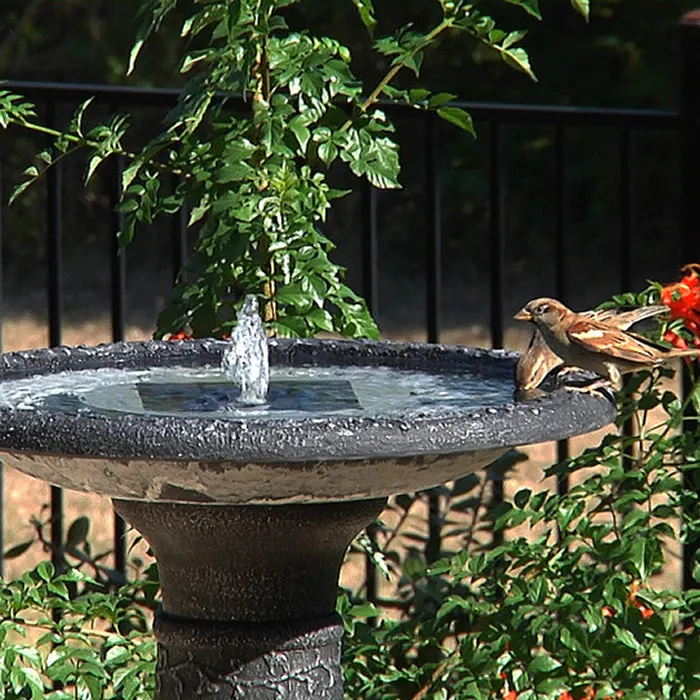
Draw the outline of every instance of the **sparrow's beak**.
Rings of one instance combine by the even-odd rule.
[[[512,317],[516,320],[525,321],[532,321],[532,314],[524,308],[518,312]]]

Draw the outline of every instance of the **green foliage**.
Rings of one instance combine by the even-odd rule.
[[[692,389],[683,400],[663,383],[674,374],[668,369],[634,374],[619,397],[618,429],[632,420],[635,435],[621,430],[605,436],[599,445],[546,470],[545,476],[570,479],[571,487],[563,496],[550,489],[520,489],[510,501],[492,509],[488,503],[491,483],[502,479],[524,456],[513,449],[490,465],[483,475],[471,474],[429,492],[438,505],[429,516],[439,532],[438,538],[427,536],[423,494],[401,495],[392,500],[394,526],[377,523],[377,541],[361,535],[354,546],[369,553],[379,570],[397,584],[398,600],[382,602],[396,613],[390,617],[364,599],[341,592],[337,604],[345,625],[344,668],[348,697],[372,700],[443,698],[558,700],[597,698],[696,700],[700,697],[700,671],[696,663],[700,633],[700,590],[662,589],[656,577],[668,569],[670,543],[700,543],[700,430],[688,407],[700,398],[700,379],[691,367]],[[96,572],[91,579],[75,568],[58,577],[47,562],[0,590],[0,684],[7,698],[41,697],[129,698],[150,697],[154,650],[146,613],[156,607],[157,575],[152,567],[140,581],[119,589],[87,545],[90,524],[81,517],[69,526],[65,552],[76,565]],[[616,302],[625,305],[643,300],[655,301],[659,286],[653,284],[640,295],[621,295]],[[35,518],[36,541],[46,544],[42,533],[46,523]],[[31,630],[40,630],[38,643],[21,638]],[[700,582],[700,558],[691,563],[696,581]],[[50,682],[59,680],[64,686],[48,694]],[[666,330],[665,322],[654,328],[653,337]],[[31,541],[13,548],[18,555]]]
[[[700,496],[690,484],[700,481],[700,432],[694,423],[681,433],[676,429],[688,423],[687,408],[700,394],[698,377],[684,402],[660,385],[672,371],[637,373],[620,397],[619,426],[634,416],[638,435],[610,434],[596,447],[547,470],[546,476],[570,477],[574,484],[564,496],[548,490],[521,489],[512,500],[491,511],[490,518],[504,541],[495,547],[480,547],[472,526],[461,529],[461,550],[430,565],[414,551],[401,558],[391,549],[398,536],[393,530],[378,554],[401,567],[403,584],[400,605],[405,614],[401,620],[375,620],[376,612],[342,597],[338,605],[346,620],[345,671],[349,697],[369,698],[488,698],[511,691],[518,700],[559,699],[567,690],[571,697],[666,699],[680,700],[700,697],[700,672],[695,661],[700,637],[700,591],[659,590],[652,579],[667,565],[669,543],[678,539],[691,544],[700,541]],[[484,504],[479,480],[472,476],[459,510],[477,512]],[[396,505],[407,513],[414,501],[403,496]],[[664,410],[661,421],[649,411],[657,406]],[[513,530],[521,525],[530,529],[528,538]],[[695,561],[694,577],[700,582],[700,561]],[[454,496],[442,490],[448,510]]]
[[[60,571],[67,571],[73,569],[82,573],[89,571],[94,584],[105,590],[115,590],[127,582],[123,573],[106,565],[105,561],[114,553],[110,550],[95,552],[89,538],[91,526],[89,518],[85,516],[79,516],[68,526],[62,547],[56,548],[46,533],[51,524],[50,513],[45,516],[32,516],[29,522],[35,532],[32,537],[5,550],[2,558],[9,560],[19,557],[33,547],[40,547],[45,552],[51,552],[52,561],[56,563]],[[148,575],[148,571],[144,571],[142,559],[134,557],[131,562],[133,572],[137,578]],[[41,514],[48,510],[47,504]]]
[[[433,93],[419,85],[399,88],[394,84],[399,74],[419,80],[426,51],[447,31],[480,42],[512,66],[534,78],[526,51],[518,45],[526,32],[501,30],[494,19],[462,0],[439,0],[440,20],[419,31],[410,20],[391,33],[374,39],[374,49],[389,60],[387,72],[368,93],[352,72],[350,50],[333,38],[290,29],[286,19],[290,6],[305,4],[300,0],[227,0],[195,7],[180,27],[183,50],[179,71],[188,79],[177,105],[166,118],[162,131],[135,152],[125,149],[128,119],[119,115],[103,124],[84,130],[83,121],[89,101],[79,107],[66,131],[59,131],[37,124],[30,107],[8,93],[0,103],[0,125],[15,124],[53,137],[53,142],[26,171],[12,198],[27,189],[60,160],[80,149],[87,150],[86,184],[109,157],[125,157],[120,208],[124,218],[121,243],[130,243],[138,226],[153,224],[158,217],[186,209],[200,236],[169,303],[158,320],[157,337],[185,329],[196,336],[228,334],[235,321],[237,304],[246,293],[258,295],[270,331],[281,336],[306,336],[329,330],[353,337],[377,337],[378,331],[363,301],[343,283],[344,270],[328,258],[334,244],[321,232],[332,200],[345,194],[328,185],[329,168],[338,162],[377,188],[399,188],[399,158],[392,125],[378,103],[384,98],[405,100],[418,109],[435,111],[438,116],[473,135],[471,116],[451,103],[451,93]],[[178,0],[151,0],[142,6],[143,25],[130,54],[128,73],[133,70],[145,44],[178,7]],[[362,22],[372,34],[378,30],[372,0],[352,0]],[[515,2],[531,15],[538,15],[536,2]]]
[[[148,582],[137,582],[111,593],[100,591],[99,583],[74,568],[57,576],[52,563],[43,562],[16,581],[2,583],[0,595],[0,696],[3,700],[38,699],[55,700],[113,698],[117,700],[145,700],[153,697],[155,678],[155,642],[149,630],[149,620],[139,603]]]

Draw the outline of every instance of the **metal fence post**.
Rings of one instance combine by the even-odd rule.
[[[700,116],[700,8],[682,15],[681,24],[680,147],[680,186],[681,190],[680,215],[681,249],[684,263],[700,262],[700,218],[698,214],[697,197],[700,190]],[[683,589],[697,588],[698,584],[693,577],[694,564],[698,551],[698,542],[685,544],[683,555]],[[685,476],[685,487],[696,490],[700,489],[698,475],[688,471]],[[691,419],[685,426],[686,431],[700,429],[697,413],[691,407],[687,410]],[[688,372],[684,369],[684,392],[688,391],[690,387]]]
[[[371,314],[376,320],[378,312],[378,245],[377,241],[378,227],[378,190],[366,179],[363,184],[361,207],[362,234],[361,241],[361,251],[362,293]],[[365,583],[366,597],[369,602],[376,603],[378,599],[378,584],[377,569],[369,554],[365,554]],[[377,542],[378,527],[375,519],[366,529],[366,533],[370,541],[376,546]]]
[[[47,195],[46,202],[47,248],[47,282],[49,347],[55,347],[62,344],[62,319],[63,315],[61,294],[63,274],[62,253],[63,207],[63,163],[59,162],[48,170],[46,178]],[[52,550],[51,559],[56,570],[62,573],[63,563],[64,531],[64,490],[56,486],[50,486],[51,523],[50,528]],[[56,101],[49,101],[47,112],[47,121],[52,128],[56,128],[58,119]]]

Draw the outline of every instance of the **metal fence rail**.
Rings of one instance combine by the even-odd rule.
[[[555,217],[555,294],[565,302],[569,295],[567,266],[572,262],[567,239],[567,135],[571,129],[605,127],[616,131],[620,172],[618,197],[621,214],[619,225],[619,282],[622,289],[629,289],[631,278],[630,246],[633,238],[634,184],[633,142],[637,133],[647,130],[679,133],[681,148],[681,236],[684,259],[700,260],[700,234],[695,227],[695,200],[700,188],[700,93],[694,88],[700,69],[699,17],[682,26],[683,64],[681,111],[638,110],[462,102],[457,104],[470,112],[475,121],[487,125],[489,164],[488,173],[490,309],[489,327],[492,347],[502,348],[504,335],[504,234],[507,212],[504,207],[503,127],[527,125],[549,128],[552,132],[554,189],[552,193]],[[428,343],[441,341],[442,248],[439,121],[434,114],[421,112],[404,105],[388,103],[382,107],[392,115],[422,120],[424,129],[425,254],[425,326]],[[111,109],[152,108],[166,109],[174,105],[180,92],[169,89],[146,89],[116,86],[38,83],[11,81],[4,86],[46,106],[49,123],[55,122],[59,108],[91,98]],[[49,345],[60,345],[62,336],[62,309],[61,305],[62,171],[60,163],[45,179],[47,235],[49,258],[47,286]],[[361,200],[361,290],[373,313],[378,310],[378,199],[376,190],[365,185]],[[109,224],[111,235],[111,319],[113,340],[123,340],[125,332],[125,273],[123,257],[117,255],[117,234],[121,225],[121,215],[114,211]],[[173,217],[171,233],[173,275],[178,271],[186,256],[186,213]],[[51,543],[56,552],[63,543],[63,495],[61,489],[51,488]],[[123,521],[115,516],[114,539],[116,568],[125,573],[126,557]],[[123,161],[113,159],[109,195],[112,206],[118,201]],[[430,517],[429,550],[439,551],[440,533],[435,531]],[[367,588],[371,599],[377,595],[372,565],[367,567]],[[0,544],[3,520],[2,471],[0,466]],[[503,499],[503,482],[494,481],[494,499]],[[558,444],[559,459],[569,454],[566,441]],[[437,497],[430,497],[430,511],[438,509]],[[691,585],[690,569],[686,566],[684,584]],[[0,237],[2,233],[2,212],[0,208]],[[0,575],[3,566],[0,550]]]

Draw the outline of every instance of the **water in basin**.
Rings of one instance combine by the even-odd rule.
[[[250,295],[244,299],[233,334],[224,351],[220,367],[191,368],[172,366],[129,370],[109,368],[66,372],[6,381],[0,387],[0,405],[17,410],[45,410],[65,413],[174,415],[234,419],[322,418],[331,415],[374,417],[432,415],[442,412],[471,411],[512,402],[514,387],[512,382],[468,373],[424,372],[384,367],[269,367],[267,337],[259,315],[257,298]]]
[[[193,368],[169,366],[144,369],[121,369],[107,368],[57,373],[3,381],[0,390],[0,406],[17,410],[39,410],[98,415],[132,413],[154,415],[174,415],[237,420],[257,418],[274,419],[309,419],[336,416],[414,416],[473,411],[513,402],[514,386],[513,381],[462,372],[425,372],[384,367],[271,367],[269,388],[266,402],[249,405],[240,401],[241,390],[220,367]]]

